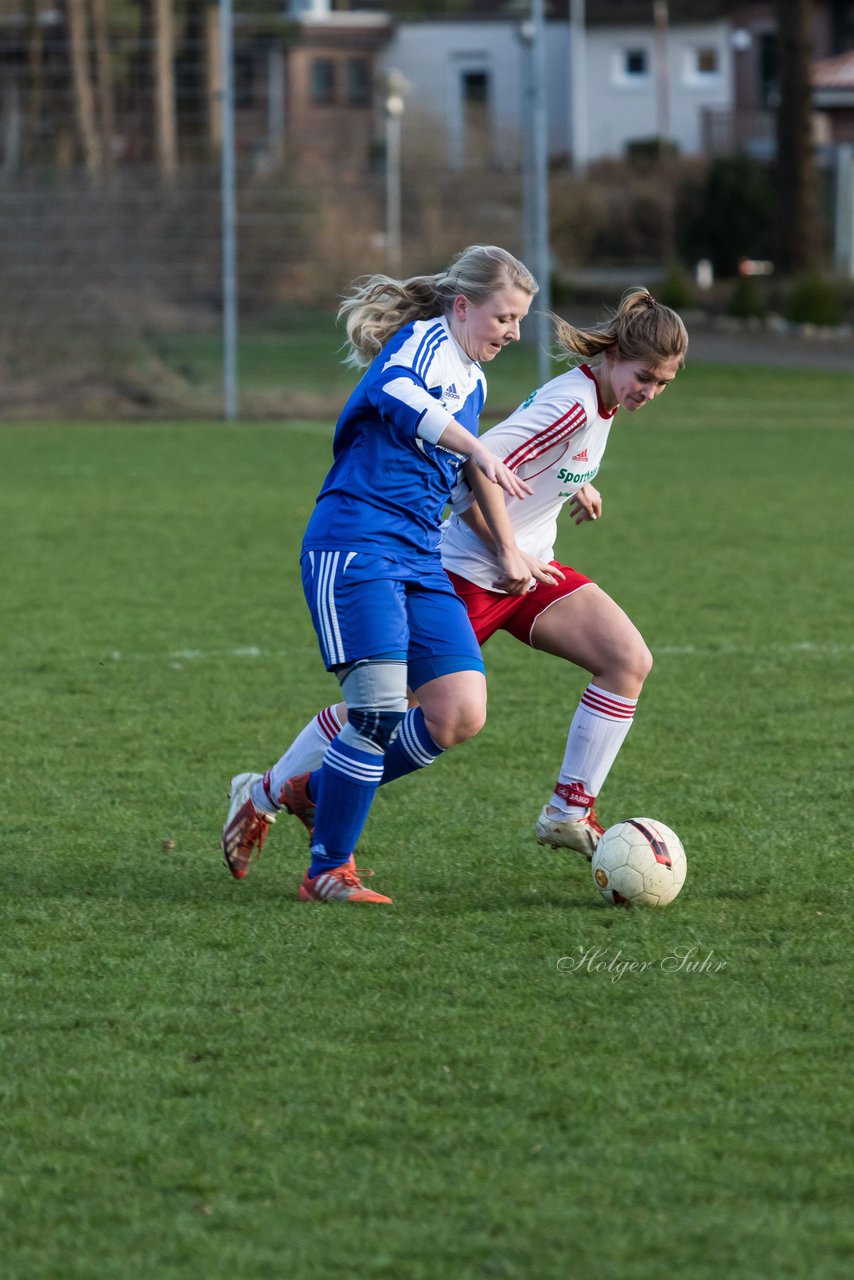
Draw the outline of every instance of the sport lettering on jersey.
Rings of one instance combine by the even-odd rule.
[[[599,469],[598,466],[590,471],[579,473],[574,473],[564,468],[560,469],[557,474],[557,479],[565,483],[569,483],[581,486],[591,480],[597,475]]]

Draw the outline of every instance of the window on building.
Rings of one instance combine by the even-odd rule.
[[[314,104],[319,105],[334,103],[336,90],[335,63],[331,59],[317,58],[311,62],[311,99]]]
[[[846,52],[854,49],[854,0],[837,0],[831,7],[831,53],[837,53]]]
[[[462,76],[463,122],[465,163],[467,167],[479,167],[492,162],[494,145],[490,125],[490,78],[487,70],[464,70]]]
[[[720,70],[718,49],[714,47],[702,47],[695,50],[695,63],[694,67],[695,73],[698,77],[704,77],[717,76]]]
[[[233,65],[235,105],[241,109],[256,106],[255,93],[256,59],[252,51],[244,49],[235,50]]]
[[[690,86],[703,86],[719,80],[721,69],[721,62],[719,49],[715,46],[692,46],[685,49],[683,59],[683,71],[684,82]]]
[[[371,63],[367,58],[350,58],[347,64],[347,99],[349,104],[355,106],[370,105],[372,98],[372,86]]]
[[[623,52],[623,75],[630,79],[645,77],[649,74],[649,62],[648,53],[645,48],[626,48]]]
[[[758,42],[758,76],[760,105],[764,108],[776,108],[779,101],[779,59],[777,34],[771,32],[760,34]]]
[[[489,77],[487,71],[468,71],[463,73],[463,89],[464,99],[467,105],[472,104],[476,105],[486,103],[489,95]]]

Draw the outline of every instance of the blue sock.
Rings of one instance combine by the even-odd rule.
[[[435,743],[427,728],[422,709],[418,706],[407,711],[396,735],[386,752],[381,782],[384,784],[429,765],[445,751]]]
[[[330,745],[322,766],[311,775],[309,786],[317,805],[309,875],[313,877],[343,864],[354,851],[369,813],[376,790],[382,778],[383,757],[379,754],[362,751],[339,738]]]
[[[427,729],[422,709],[416,706],[407,712],[395,737],[385,754],[381,782],[385,784],[429,765],[446,750],[438,746]],[[327,852],[325,855],[312,853],[312,864],[310,870],[312,876],[341,864],[355,848],[355,843],[345,856]],[[311,773],[308,782],[308,794],[317,804],[325,770],[323,765]],[[315,822],[314,846],[323,843],[327,851],[334,847],[319,839],[317,833],[318,827]],[[365,753],[355,753],[365,760],[376,762],[382,758],[376,756],[369,756]],[[359,828],[359,835],[373,798],[372,793]],[[345,749],[339,738],[334,738],[333,744],[338,750]]]

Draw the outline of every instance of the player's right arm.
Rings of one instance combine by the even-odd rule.
[[[393,369],[392,376],[370,388],[369,397],[383,416],[424,440],[465,459],[495,487],[521,500],[532,492],[531,487],[521,479],[495,455],[488,450],[477,437],[453,417],[410,371]]]

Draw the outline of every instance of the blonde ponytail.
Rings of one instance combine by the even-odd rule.
[[[358,368],[369,364],[389,339],[408,323],[448,314],[456,297],[462,295],[475,304],[483,303],[504,286],[516,286],[533,297],[538,288],[535,278],[519,260],[501,247],[474,245],[462,251],[446,271],[432,275],[420,275],[401,281],[379,274],[358,279],[339,307],[338,319],[345,321],[348,347],[345,363]]]

